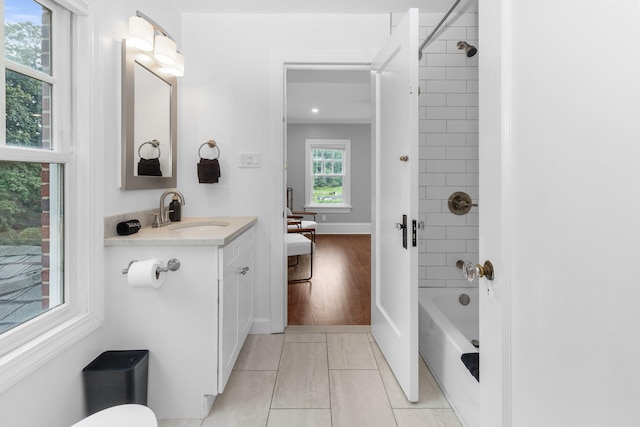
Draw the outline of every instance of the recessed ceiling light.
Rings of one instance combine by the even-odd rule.
[[[312,113],[314,113],[314,114],[319,112],[319,109],[317,108],[312,108]]]

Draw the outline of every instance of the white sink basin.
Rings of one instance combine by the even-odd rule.
[[[231,224],[225,221],[207,220],[209,221],[199,221],[183,223],[178,223],[174,225],[170,225],[169,228],[173,231],[181,232],[185,231],[194,232],[202,232],[225,228]]]

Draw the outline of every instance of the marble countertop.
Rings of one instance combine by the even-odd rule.
[[[126,236],[117,236],[104,238],[104,246],[221,246],[226,245],[257,222],[257,217],[190,217],[160,228],[144,227],[137,233]]]

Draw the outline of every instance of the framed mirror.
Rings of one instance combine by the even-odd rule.
[[[175,76],[162,72],[160,67],[148,53],[129,45],[123,39],[122,46],[122,137],[121,186],[122,190],[173,188],[177,186],[177,80]]]

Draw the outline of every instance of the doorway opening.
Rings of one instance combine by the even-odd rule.
[[[295,265],[287,267],[287,278],[291,280],[309,277],[310,263],[313,256],[313,275],[309,280],[287,284],[287,324],[292,325],[369,325],[371,321],[371,181],[372,174],[371,107],[370,66],[314,64],[287,65],[285,83],[285,113],[284,135],[285,180],[288,207],[295,212],[315,212],[315,241],[313,255],[298,256]],[[347,146],[349,150],[343,150],[336,140]],[[310,141],[316,142],[310,150]]]
[[[472,43],[477,40],[477,16],[457,19],[445,36],[428,46],[430,56],[417,65],[413,57],[398,54],[392,59],[385,56],[398,52],[414,52],[418,49],[414,15],[409,13],[410,25],[403,19],[389,41],[373,60],[371,71],[375,76],[376,130],[409,129],[410,139],[402,131],[397,136],[394,132],[375,136],[375,141],[393,141],[393,144],[378,144],[389,151],[375,150],[376,167],[384,164],[389,178],[401,175],[388,173],[389,167],[411,169],[418,165],[419,175],[415,185],[396,185],[392,179],[385,180],[382,173],[375,176],[375,192],[371,193],[376,200],[373,222],[375,226],[373,251],[377,254],[376,259],[385,259],[390,276],[381,280],[381,261],[373,261],[375,296],[372,301],[372,333],[386,359],[392,362],[392,369],[406,394],[412,401],[417,398],[417,320],[404,321],[403,316],[417,319],[411,287],[400,298],[397,285],[378,290],[378,284],[418,283],[422,287],[466,287],[455,264],[459,259],[470,258],[478,251],[477,238],[473,238],[478,230],[477,211],[461,217],[453,217],[444,204],[452,192],[464,191],[477,201],[478,143],[477,56],[469,58],[457,49],[457,42],[463,39]],[[418,277],[407,281],[394,274],[400,263],[391,260],[380,250],[397,247],[380,243],[385,239],[399,240],[404,247],[419,254],[417,263],[412,257],[410,268],[400,269]],[[419,210],[402,209],[411,213],[405,223],[403,212],[396,212],[397,188],[419,191],[417,196],[410,195],[409,200],[419,200]],[[277,63],[278,87],[285,95],[289,85],[279,74],[288,71],[287,61]],[[412,241],[403,237],[414,222],[425,226]],[[283,195],[289,181],[286,176],[293,164],[290,158],[285,164],[281,185]],[[276,304],[284,303],[284,324],[287,320],[287,294],[274,300]],[[278,151],[286,158],[288,124],[285,116],[283,131],[286,150]],[[393,59],[404,62],[394,65],[393,72],[384,73]],[[301,61],[320,58],[309,54],[300,54]],[[403,95],[380,100],[376,97],[386,95]],[[385,184],[386,193],[381,196],[381,184]],[[402,70],[402,79],[394,78],[400,74],[397,70]],[[282,289],[276,289],[274,294],[281,295]],[[401,342],[394,337],[408,337]],[[278,126],[284,117],[278,115]],[[280,98],[278,107],[286,100]],[[379,213],[379,204],[385,210]],[[399,325],[407,328],[400,331]]]

